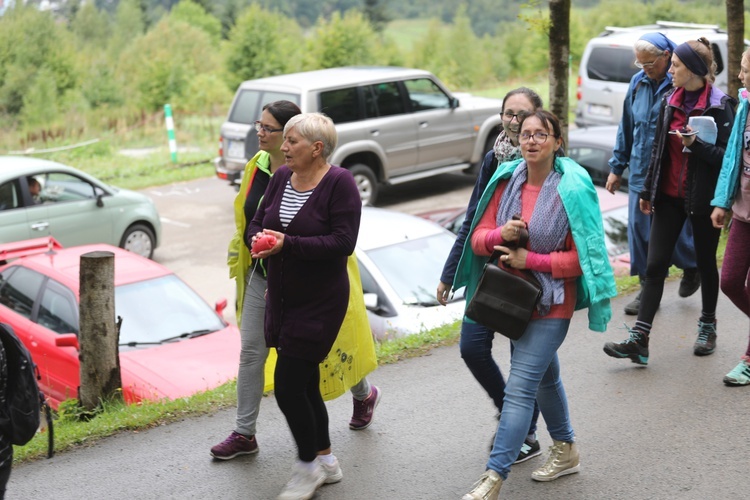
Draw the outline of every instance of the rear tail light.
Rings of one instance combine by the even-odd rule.
[[[582,80],[581,76],[579,75],[577,79],[577,91],[576,96],[579,101],[582,99],[582,94],[581,90]]]
[[[219,151],[218,153],[219,157],[223,157],[223,137],[220,137],[219,140]]]

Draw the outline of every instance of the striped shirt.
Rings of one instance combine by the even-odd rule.
[[[294,189],[291,184],[291,180],[288,180],[286,184],[282,199],[280,204],[279,215],[282,226],[286,229],[289,224],[293,219],[314,191],[314,189],[304,192],[300,192]]]

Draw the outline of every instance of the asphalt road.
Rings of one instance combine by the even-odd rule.
[[[530,472],[544,462],[542,456],[516,466],[503,489],[502,498],[545,499],[731,499],[743,497],[750,489],[747,445],[750,441],[750,388],[726,388],[721,377],[734,367],[747,343],[748,322],[722,294],[719,301],[719,348],[713,356],[699,358],[691,355],[701,298],[679,299],[676,281],[669,284],[654,326],[650,365],[646,368],[605,356],[601,349],[604,341],[624,339],[622,308],[630,297],[618,297],[613,303],[614,317],[605,335],[587,331],[585,312],[575,313],[569,336],[560,352],[572,417],[582,455],[582,472],[550,483],[534,483]],[[344,481],[321,488],[317,499],[459,499],[483,471],[495,422],[494,409],[461,360],[457,346],[434,349],[429,355],[378,368],[369,378],[384,391],[373,426],[362,432],[348,430],[352,402],[346,395],[328,404],[333,448],[342,463]],[[225,438],[233,427],[234,413],[232,409],[140,432],[125,432],[97,443],[13,469],[6,499],[204,499],[274,499],[288,478],[295,456],[293,440],[272,395],[262,401],[258,430],[260,454],[227,462],[212,461],[208,448]],[[214,178],[146,190],[155,201],[164,220],[164,245],[158,248],[154,258],[174,270],[211,303],[222,296],[234,300],[234,286],[224,264],[226,245],[232,232],[234,191]],[[384,207],[409,212],[466,204],[472,185],[470,178],[452,175],[385,189],[379,202]],[[494,350],[504,372],[508,369],[507,341],[499,336]],[[543,448],[552,444],[544,429],[539,434]],[[233,320],[233,307],[227,308],[227,319]]]
[[[502,491],[502,498],[535,499],[741,499],[750,489],[747,445],[750,440],[750,388],[724,387],[721,377],[735,365],[747,342],[748,322],[722,295],[719,302],[719,348],[713,356],[695,357],[691,350],[700,306],[700,297],[678,298],[676,281],[668,284],[654,327],[648,368],[607,357],[601,350],[604,341],[624,339],[622,307],[630,298],[621,296],[613,301],[614,317],[605,335],[586,330],[586,313],[575,313],[568,337],[560,352],[564,378],[582,459],[581,472],[550,483],[532,482],[530,472],[543,464],[543,456],[515,466]],[[462,362],[457,346],[433,349],[428,355],[379,368],[370,378],[384,394],[371,428],[357,432],[347,429],[352,404],[347,395],[328,403],[333,450],[342,463],[343,481],[320,488],[317,499],[459,499],[483,471],[495,422],[493,407]],[[234,412],[230,410],[140,432],[125,432],[97,443],[13,469],[7,499],[53,498],[58,499],[274,499],[287,479],[295,456],[293,440],[272,396],[263,399],[257,432],[261,453],[225,462],[211,460],[208,449],[225,437],[232,428]],[[495,351],[504,373],[508,366],[507,341],[498,335]],[[538,434],[544,449],[552,443],[543,429]]]

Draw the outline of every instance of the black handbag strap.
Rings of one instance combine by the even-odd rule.
[[[541,285],[537,278],[533,275],[529,269],[516,269],[511,267],[510,269],[513,269],[522,273],[524,277],[528,281],[532,283],[541,289]],[[503,255],[507,255],[507,253],[500,250],[494,250],[490,256],[488,262],[493,264]],[[508,272],[507,266],[500,261],[502,265],[498,267]]]

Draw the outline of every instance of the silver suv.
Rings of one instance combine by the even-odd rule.
[[[436,77],[427,71],[395,67],[342,67],[244,81],[237,90],[226,121],[221,128],[219,156],[214,160],[217,176],[234,184],[239,183],[245,164],[258,150],[257,136],[251,124],[260,117],[262,106],[270,102],[283,99],[297,103],[304,112],[324,112],[335,122],[338,135],[338,145],[330,159],[331,163],[347,168],[354,174],[364,204],[371,205],[376,201],[379,184],[396,184],[454,171],[474,171],[493,144],[499,132],[501,100],[450,93]]]
[[[727,58],[727,33],[715,25],[657,21],[657,24],[628,27],[606,27],[604,32],[589,41],[583,54],[579,70],[575,123],[580,127],[595,125],[619,124],[621,117],[624,98],[631,78],[638,70],[634,64],[635,59],[633,48],[636,41],[645,33],[659,31],[678,44],[703,37],[709,40],[717,66],[717,71],[715,85],[726,92],[728,83]]]

